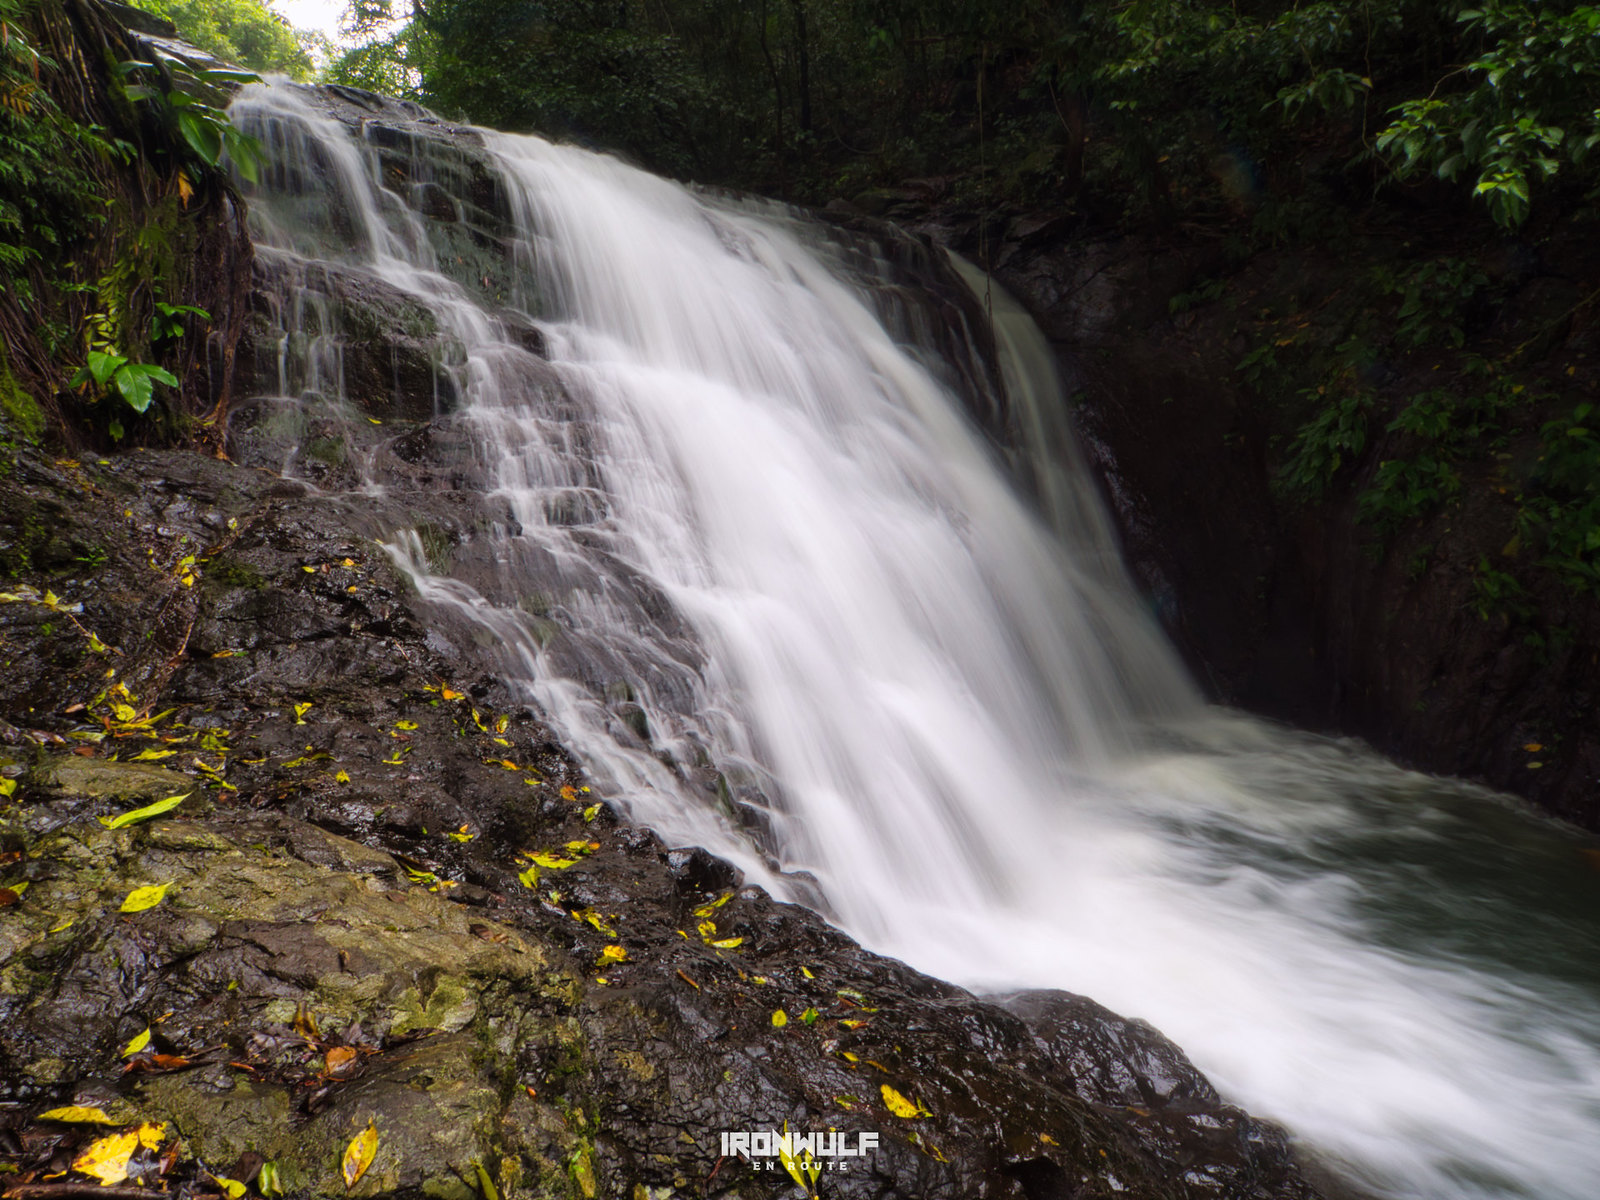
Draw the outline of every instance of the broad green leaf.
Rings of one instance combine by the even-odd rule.
[[[215,122],[188,111],[179,111],[177,115],[180,132],[191,147],[204,162],[214,166],[219,162],[222,150],[221,132]]]
[[[193,793],[186,793],[167,797],[144,807],[111,817],[99,817],[102,824],[112,829],[121,828],[154,818],[175,808]]]
[[[139,413],[144,413],[149,407],[153,394],[153,385],[149,376],[125,366],[118,370],[114,378],[116,388],[130,407]]]
[[[121,905],[119,911],[125,913],[133,913],[147,910],[160,904],[172,884],[168,883],[137,888],[130,892]]]
[[[128,360],[125,356],[90,349],[87,355],[87,368],[97,384],[104,386]]]
[[[252,183],[258,182],[258,169],[265,157],[264,149],[258,140],[239,131],[229,124],[222,128],[227,150],[234,166],[243,178]],[[368,418],[379,424],[374,418]]]

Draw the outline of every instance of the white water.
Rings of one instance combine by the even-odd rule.
[[[392,549],[430,601],[485,626],[604,791],[672,842],[699,842],[735,860],[776,893],[799,895],[782,872],[810,872],[832,917],[870,946],[972,987],[1054,986],[1083,993],[1171,1035],[1232,1100],[1283,1123],[1354,1181],[1391,1197],[1519,1196],[1587,1200],[1600,1182],[1600,936],[1576,841],[1474,789],[1405,773],[1361,750],[1204,709],[1121,575],[1107,527],[1051,413],[1062,408],[1037,331],[999,296],[995,329],[1029,449],[1058,463],[1039,480],[1046,523],[1016,494],[954,396],[892,338],[821,235],[792,216],[707,200],[606,158],[532,139],[484,133],[519,229],[513,306],[539,320],[560,389],[467,288],[441,271],[407,195],[382,191],[372,150],[283,87],[247,91],[234,110],[281,157],[323,155],[322,185],[347,214],[342,238],[298,222],[270,182],[256,204],[259,237],[279,254],[343,259],[426,303],[457,350],[453,370],[490,476],[489,497],[513,515],[488,539],[498,568],[488,583],[429,574],[417,534],[396,530]],[[660,751],[682,765],[709,757],[770,827],[755,841]],[[619,678],[650,722],[651,745],[622,734],[599,678]],[[644,575],[683,620],[642,616],[624,577]],[[563,581],[541,626],[516,605],[534,577]],[[626,567],[596,566],[596,547]]]

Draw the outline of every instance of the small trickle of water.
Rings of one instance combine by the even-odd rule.
[[[311,92],[278,85],[243,92],[234,119],[267,142],[272,169],[251,204],[259,242],[289,280],[333,272],[340,287],[379,286],[427,316],[478,516],[472,536],[442,550],[428,528],[393,528],[389,548],[439,614],[476,626],[608,793],[673,842],[697,842],[731,858],[779,895],[812,896],[792,881],[805,871],[832,917],[868,944],[938,975],[979,987],[1052,986],[1078,991],[1163,1029],[1236,1101],[1287,1126],[1353,1182],[1388,1197],[1588,1199],[1600,1177],[1600,885],[1575,838],[1485,792],[1401,771],[1361,749],[1206,710],[1124,581],[1107,524],[1072,450],[1047,346],[1018,307],[994,293],[994,341],[1036,502],[1023,500],[924,348],[897,342],[862,275],[861,253],[792,214],[708,199],[609,159],[532,138],[450,130],[416,110],[335,116]],[[280,402],[341,407],[342,338],[307,285],[286,290]],[[382,471],[357,462],[352,489],[381,493]]]

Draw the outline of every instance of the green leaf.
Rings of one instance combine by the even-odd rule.
[[[258,181],[258,166],[266,160],[264,150],[259,140],[238,130],[230,124],[224,126],[222,131],[225,147],[234,166],[248,182],[254,183]]]
[[[175,808],[192,793],[186,793],[167,797],[144,807],[111,817],[99,817],[100,822],[111,829],[121,828],[154,818]]]
[[[90,350],[87,355],[87,368],[96,383],[103,386],[128,362],[126,357],[102,351]]]
[[[222,152],[222,136],[218,126],[215,122],[187,111],[179,111],[177,116],[180,133],[200,158],[209,165],[217,166]]]
[[[153,396],[153,382],[160,382],[169,386],[177,386],[177,378],[161,367],[142,363],[128,363],[118,369],[114,377],[114,384],[127,403],[137,412],[142,413],[148,409]]]
[[[283,1189],[278,1166],[275,1162],[269,1161],[262,1164],[256,1181],[258,1189],[263,1197],[273,1200],[283,1194]]]
[[[498,1190],[481,1162],[474,1161],[475,1174],[478,1181],[480,1193],[484,1200],[501,1200]]]
[[[124,367],[117,372],[114,378],[115,386],[129,406],[139,413],[144,413],[152,401],[153,387],[150,377],[142,373]]]
[[[235,83],[242,84],[257,83],[262,81],[259,75],[251,71],[219,68],[205,69],[198,72],[198,77],[208,83]]]

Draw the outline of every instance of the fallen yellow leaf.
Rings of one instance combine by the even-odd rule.
[[[342,1172],[347,1188],[353,1188],[372,1164],[377,1150],[379,1138],[374,1123],[369,1121],[367,1128],[350,1141],[345,1150],[342,1161]]]
[[[150,1043],[152,1034],[150,1028],[146,1027],[142,1032],[134,1036],[124,1048],[121,1057],[129,1057],[145,1049]]]
[[[608,945],[602,950],[600,958],[601,964],[613,962],[623,962],[628,961],[628,953],[625,947],[618,945]]]
[[[774,1027],[781,1028],[785,1027],[789,1021],[786,1013],[782,1008],[773,1012],[771,1018],[771,1022]]]
[[[126,913],[140,912],[154,907],[161,903],[172,884],[170,883],[137,888],[130,892],[121,905],[119,911]]]
[[[909,1119],[931,1115],[922,1105],[909,1099],[887,1084],[881,1084],[880,1091],[883,1099],[890,1112],[899,1117]]]
[[[578,864],[579,860],[562,857],[548,851],[540,851],[536,852],[525,852],[527,858],[540,866],[552,869],[567,869]]]
[[[156,817],[174,809],[192,793],[184,793],[167,797],[144,807],[126,812],[112,817],[99,817],[101,823],[111,829],[118,829]]]
[[[72,1163],[73,1169],[98,1180],[102,1186],[112,1186],[127,1180],[129,1159],[140,1144],[139,1135],[132,1130],[99,1139],[89,1145]]]
[[[41,1114],[39,1119],[71,1123],[93,1123],[109,1125],[116,1124],[103,1110],[97,1107],[81,1106],[68,1106],[50,1110]]]

